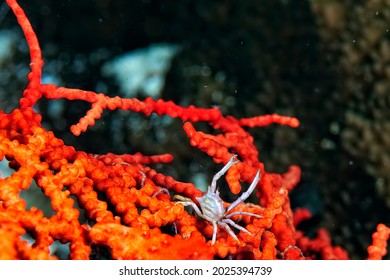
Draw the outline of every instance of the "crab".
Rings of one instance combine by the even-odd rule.
[[[243,215],[252,216],[258,218],[262,218],[262,216],[257,214],[243,211],[239,211],[229,212],[249,197],[254,190],[260,179],[260,169],[256,174],[248,189],[239,197],[226,208],[224,206],[224,202],[220,197],[217,187],[217,180],[226,173],[231,166],[238,163],[237,155],[233,155],[224,167],[218,172],[214,176],[211,184],[204,195],[196,198],[197,202],[199,203],[199,207],[194,201],[188,198],[178,195],[174,198],[180,201],[175,202],[181,204],[184,206],[188,206],[192,207],[196,214],[201,218],[211,223],[213,227],[213,232],[211,245],[215,244],[218,228],[219,227],[223,228],[230,236],[238,242],[238,238],[231,228],[231,226],[250,235],[252,234],[248,230],[234,222],[231,218],[236,215]]]

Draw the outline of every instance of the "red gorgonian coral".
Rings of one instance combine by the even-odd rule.
[[[88,259],[92,257],[94,248],[100,246],[108,249],[112,259],[212,259],[216,258],[237,259],[345,259],[349,257],[341,247],[333,247],[326,230],[320,230],[316,239],[309,239],[300,231],[295,230],[297,223],[311,216],[307,210],[292,211],[288,194],[300,180],[300,168],[292,165],[285,174],[270,173],[266,171],[250,134],[245,128],[266,126],[274,123],[294,127],[299,125],[297,118],[281,116],[277,114],[238,119],[232,116],[225,116],[216,108],[181,107],[170,101],[146,99],[111,97],[93,92],[41,83],[43,62],[37,37],[25,13],[15,0],[7,0],[25,34],[31,57],[29,81],[21,99],[19,108],[8,114],[0,111],[0,160],[7,160],[15,172],[9,176],[0,178],[0,259],[44,259],[57,258],[50,251],[50,246],[55,240],[69,244],[69,259]],[[239,214],[229,216],[229,212],[219,216],[230,220],[215,224],[201,215],[185,211],[183,203],[179,203],[169,193],[175,194],[197,203],[204,194],[191,183],[181,182],[154,170],[151,165],[157,163],[168,163],[174,159],[170,154],[146,156],[139,153],[132,155],[104,154],[100,155],[88,154],[66,145],[51,132],[42,127],[40,114],[34,111],[33,107],[42,96],[50,100],[62,98],[85,101],[91,103],[91,109],[70,129],[75,135],[79,135],[100,118],[104,109],[118,109],[134,111],[148,116],[154,113],[184,120],[183,128],[189,139],[190,145],[206,153],[216,164],[225,165],[236,156],[238,161],[225,170],[229,191],[237,195],[241,192],[241,182],[252,184],[259,203],[246,203],[243,197],[231,209],[228,202],[223,204],[229,211],[233,210]],[[26,203],[20,196],[20,192],[29,188],[34,181],[50,201],[54,214],[48,217],[35,207],[27,208]],[[384,225],[379,225],[368,251],[370,259],[379,259],[386,254],[387,241],[390,229]],[[209,123],[216,134],[206,133],[196,130],[195,125],[201,122]],[[27,233],[33,237],[33,243],[28,242],[22,237]],[[234,226],[238,231],[227,230],[226,224]],[[82,210],[87,220],[80,219]],[[162,229],[171,227],[169,232]]]

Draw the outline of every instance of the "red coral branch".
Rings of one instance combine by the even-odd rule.
[[[372,236],[373,241],[372,245],[368,246],[367,250],[368,252],[368,259],[373,260],[378,260],[380,259],[387,254],[387,242],[389,238],[390,234],[390,228],[384,225],[385,224],[380,224],[377,226],[377,230]]]

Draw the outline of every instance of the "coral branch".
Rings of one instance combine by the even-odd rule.
[[[273,115],[268,115],[260,116],[249,118],[243,118],[238,121],[241,126],[256,127],[268,126],[274,123],[282,125],[287,125],[291,127],[295,128],[299,126],[299,120],[296,118],[291,117],[281,116],[277,114],[271,114]]]
[[[373,243],[367,248],[368,254],[368,259],[373,260],[378,260],[380,259],[387,254],[387,242],[389,238],[390,234],[390,228],[386,226],[383,224],[379,224],[377,227],[377,231],[372,235]]]
[[[8,0],[7,2],[9,6],[12,10],[16,17],[18,22],[24,33],[27,44],[29,48],[31,61],[30,64],[31,70],[28,76],[29,83],[23,94],[24,97],[20,99],[20,106],[21,108],[33,106],[41,97],[41,93],[38,89],[41,84],[42,70],[44,63],[42,57],[41,49],[36,35],[31,24],[26,15],[24,11],[15,0]]]

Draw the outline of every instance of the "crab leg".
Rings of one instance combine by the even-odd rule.
[[[185,198],[181,196],[178,195],[174,197],[177,199],[182,199],[185,201],[177,201],[176,203],[182,204],[184,206],[191,206],[195,211],[197,215],[205,219],[205,217],[202,213],[199,208],[193,201],[189,201]]]
[[[213,228],[212,243],[212,245],[214,245],[216,240],[216,238],[218,227],[216,222],[212,222]]]
[[[218,179],[225,174],[230,167],[239,162],[238,161],[237,159],[236,161],[237,155],[233,155],[224,167],[218,172],[214,175],[210,188],[210,189],[214,194],[216,191],[216,184]]]
[[[227,223],[239,230],[249,234],[250,236],[251,234],[248,230],[241,226],[237,224],[233,221],[230,219],[224,219],[223,222]]]
[[[221,221],[220,223],[219,221],[219,225],[224,228],[229,235],[237,241],[238,241],[238,238],[232,230],[227,223]]]
[[[242,194],[239,198],[229,205],[229,207],[225,210],[228,212],[239,204],[247,199],[254,190],[258,183],[260,179],[260,170],[258,170],[253,181],[246,192],[242,193]]]
[[[258,214],[242,211],[238,211],[230,213],[224,217],[228,219],[231,217],[235,215],[244,215],[251,216],[259,218],[260,218],[264,217]]]

